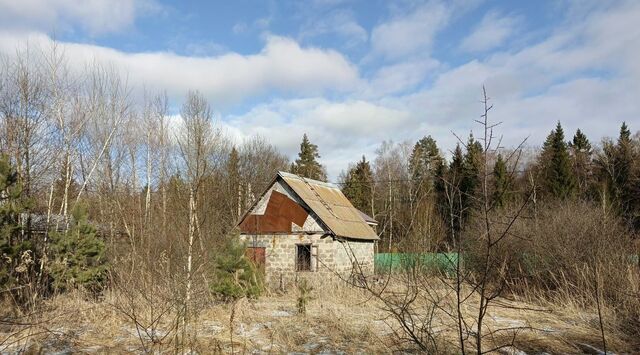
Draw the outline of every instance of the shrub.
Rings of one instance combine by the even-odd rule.
[[[224,301],[231,301],[243,297],[255,298],[259,296],[263,289],[262,275],[257,269],[255,265],[245,256],[246,245],[237,241],[237,237],[230,237],[226,242],[223,249],[214,259],[214,282],[211,287],[214,294]]]
[[[298,313],[302,315],[306,315],[306,309],[309,301],[313,299],[311,294],[314,289],[307,281],[306,279],[303,279],[298,282],[297,287],[298,288],[297,307]]]
[[[54,290],[60,292],[80,286],[94,293],[102,290],[106,279],[108,266],[105,254],[105,244],[97,235],[96,229],[88,222],[85,208],[77,207],[73,212],[66,232],[52,232],[50,256],[52,260],[49,264],[49,273],[51,277]]]

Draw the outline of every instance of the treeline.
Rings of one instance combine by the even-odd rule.
[[[482,181],[486,175],[488,192],[497,206],[507,208],[530,198],[533,207],[552,204],[558,201],[585,201],[601,208],[603,214],[613,214],[621,216],[628,226],[636,231],[640,229],[640,135],[632,136],[630,128],[623,122],[616,140],[605,138],[595,147],[579,128],[570,140],[566,139],[562,126],[559,121],[539,150],[503,149],[487,152],[489,167],[484,167],[483,146],[471,133],[465,142],[458,143],[447,160],[431,136],[426,136],[414,144],[383,142],[373,162],[367,161],[364,156],[340,176],[344,192],[357,208],[371,215],[380,222],[379,230],[382,236],[380,251],[450,250],[455,242],[450,237],[465,228],[478,208],[478,197],[481,193]]]

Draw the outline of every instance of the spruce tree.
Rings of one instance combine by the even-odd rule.
[[[372,213],[373,179],[373,174],[369,163],[363,155],[362,160],[361,160],[354,166],[349,169],[346,175],[342,189],[342,191],[355,207],[366,213]]]
[[[98,236],[96,228],[89,223],[85,207],[77,206],[72,212],[69,228],[63,232],[51,232],[51,245],[50,256],[53,260],[48,264],[50,276],[52,277],[54,290],[61,291],[76,288],[80,286],[92,292],[98,292],[102,290],[107,276],[107,270],[106,249],[103,240]]]
[[[449,187],[449,193],[446,219],[447,225],[452,225],[456,232],[462,230],[462,225],[465,203],[464,194],[462,190],[462,183],[464,179],[464,156],[461,148],[459,144],[457,144],[447,173],[447,184]]]
[[[444,160],[440,160],[435,167],[434,176],[434,184],[435,200],[437,209],[445,225],[448,226],[450,225],[449,216],[449,212],[448,194],[449,186],[447,185],[448,177],[448,167]]]
[[[474,198],[477,194],[481,182],[480,177],[482,166],[482,157],[483,149],[481,143],[475,140],[471,133],[466,146],[467,150],[464,157],[463,168],[463,177],[461,183],[461,190],[463,194],[463,200],[465,203],[465,209],[469,212],[473,204]]]
[[[326,181],[326,172],[323,166],[316,160],[320,158],[317,145],[311,143],[305,133],[300,146],[300,151],[296,160],[291,166],[291,172],[298,175],[315,180]]]
[[[614,152],[614,166],[616,173],[614,177],[614,184],[615,198],[619,204],[622,215],[633,224],[636,217],[639,211],[637,211],[639,202],[634,197],[637,192],[639,182],[635,173],[636,158],[634,152],[633,143],[631,137],[631,133],[625,122],[623,122]]]
[[[567,145],[564,139],[564,133],[559,121],[556,127],[557,128],[551,131],[544,144],[539,163],[541,176],[541,185],[547,194],[556,198],[565,199],[574,195],[576,188],[575,178],[573,172]]]
[[[501,154],[498,154],[496,162],[493,169],[493,178],[494,186],[492,198],[495,205],[499,207],[504,207],[510,197],[510,192],[512,183],[511,178],[508,172],[506,163]]]
[[[592,148],[590,142],[580,129],[578,129],[569,145],[571,156],[573,171],[576,181],[578,191],[582,197],[588,197],[589,191],[593,185],[591,180],[592,180],[593,169],[592,162]]]

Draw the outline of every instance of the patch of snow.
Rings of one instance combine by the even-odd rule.
[[[503,348],[499,351],[501,354],[508,355],[527,355],[527,353],[512,346],[511,346]]]
[[[506,326],[513,327],[525,327],[527,326],[525,321],[521,320],[497,316],[491,316],[491,317],[495,322],[505,324]]]
[[[291,317],[292,315],[290,312],[282,310],[272,311],[271,315],[275,317]]]
[[[220,333],[224,330],[224,326],[220,323],[215,321],[204,321],[202,324],[202,331],[208,334],[209,335],[216,335]]]

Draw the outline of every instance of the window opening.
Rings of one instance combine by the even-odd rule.
[[[300,244],[296,246],[296,271],[311,271],[311,244]]]

